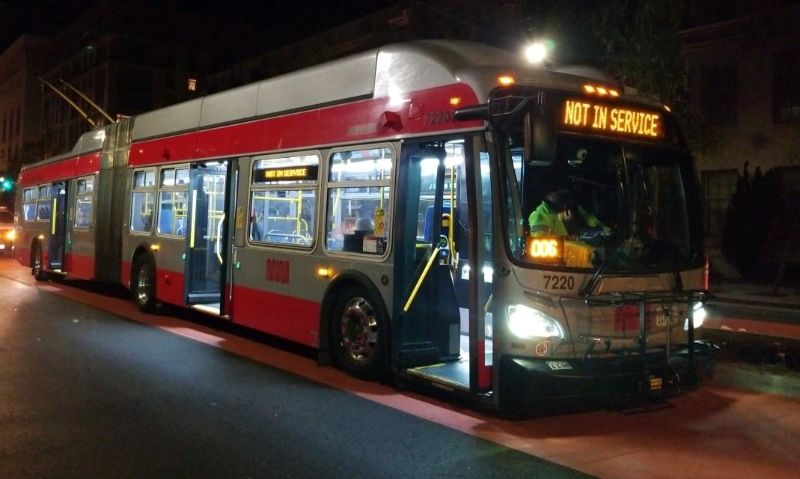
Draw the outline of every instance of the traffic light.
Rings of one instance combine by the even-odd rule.
[[[7,192],[9,192],[13,190],[14,186],[14,182],[11,178],[3,176],[0,176],[0,191]]]

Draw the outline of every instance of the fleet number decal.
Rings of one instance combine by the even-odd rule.
[[[266,281],[288,284],[290,281],[290,264],[288,261],[273,259],[266,259]]]
[[[560,290],[571,290],[575,288],[575,279],[573,276],[561,275],[544,275],[545,283],[545,289]]]

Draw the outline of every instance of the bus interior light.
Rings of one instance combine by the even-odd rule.
[[[564,331],[558,321],[535,309],[519,304],[512,304],[507,307],[508,321],[509,330],[516,336],[523,339],[544,338],[564,339]]]

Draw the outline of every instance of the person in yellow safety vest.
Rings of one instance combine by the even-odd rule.
[[[578,235],[583,229],[600,229],[608,231],[608,228],[600,220],[577,203],[571,191],[567,188],[561,188],[547,194],[542,202],[529,216],[530,236],[553,235],[559,236]]]

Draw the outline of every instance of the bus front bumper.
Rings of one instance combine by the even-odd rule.
[[[713,376],[718,347],[707,341],[695,341],[691,360],[688,344],[671,352],[668,360],[664,351],[648,353],[645,358],[635,355],[614,358],[568,359],[534,358],[504,355],[499,358],[500,375],[497,399],[502,409],[521,409],[536,408],[554,401],[587,397],[600,397],[615,398],[641,396],[657,398],[674,395],[697,386],[701,381]]]

